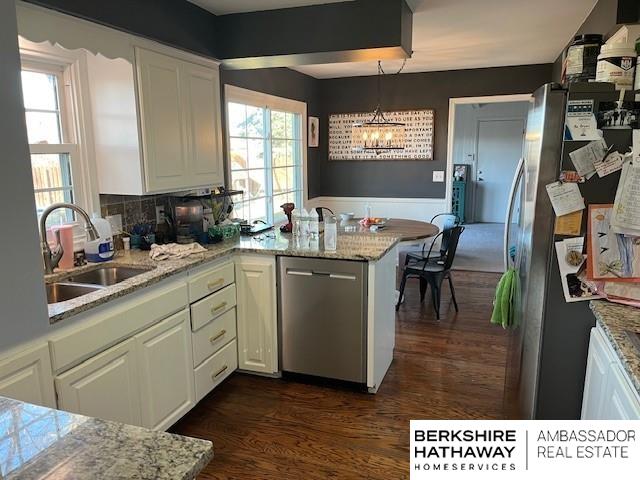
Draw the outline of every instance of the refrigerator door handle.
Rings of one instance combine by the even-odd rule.
[[[510,250],[509,243],[509,238],[511,219],[515,202],[515,198],[518,188],[518,186],[524,174],[524,158],[520,158],[517,167],[515,176],[514,176],[510,191],[508,208],[506,214],[504,233],[504,265],[505,273],[508,269],[510,256],[509,251]]]

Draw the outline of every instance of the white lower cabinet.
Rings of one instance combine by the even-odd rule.
[[[51,371],[51,363],[48,345],[46,343],[37,347],[26,350],[4,360],[0,360],[0,396],[16,399],[22,401],[52,408],[56,408],[55,394],[53,386],[53,377]]]
[[[243,370],[271,374],[278,372],[277,352],[277,326],[276,271],[275,256],[240,255],[236,260],[237,324],[238,356],[238,367]]]
[[[234,340],[228,344],[217,352],[195,369],[196,401],[199,401],[238,368],[237,342]]]
[[[58,408],[89,416],[135,425],[141,425],[141,408],[135,339],[131,338],[95,356],[74,368],[56,377],[55,385],[58,396]]]
[[[173,424],[194,406],[193,360],[192,356],[190,318],[188,310],[184,310],[135,336],[141,404],[141,425],[147,428],[158,430],[164,430]]]
[[[585,420],[607,420],[640,419],[640,397],[622,369],[621,363],[601,329],[595,327],[591,332],[583,398],[582,413],[581,418]]]

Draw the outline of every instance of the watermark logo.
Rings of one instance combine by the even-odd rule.
[[[556,477],[560,474],[574,475],[578,473],[612,475],[636,475],[640,468],[640,422],[602,421],[439,421],[411,421],[410,462],[411,479],[455,478],[494,478],[501,475],[509,475],[513,478],[538,478],[546,474]]]

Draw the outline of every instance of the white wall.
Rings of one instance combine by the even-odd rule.
[[[39,251],[38,233],[30,163],[22,102],[15,6],[14,1],[0,1],[0,141],[3,173],[0,177],[0,223],[3,227],[0,239],[0,353],[14,346],[45,334],[49,326],[43,280],[43,266]]]
[[[467,201],[465,212],[467,222],[473,221],[474,203],[474,183],[476,172],[478,121],[486,119],[513,118],[522,118],[526,119],[529,106],[529,102],[503,102],[499,103],[469,104],[456,105],[453,152],[453,164],[471,164],[470,177],[471,183],[468,184]]]

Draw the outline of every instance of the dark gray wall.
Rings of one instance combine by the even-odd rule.
[[[404,197],[417,198],[445,198],[445,183],[432,183],[432,171],[437,170],[446,170],[449,98],[476,96],[530,93],[551,79],[552,64],[394,75],[383,77],[382,108],[388,110],[400,110],[430,108],[435,109],[434,161],[328,161],[328,115],[332,113],[346,113],[372,111],[377,103],[376,77],[358,77],[324,80],[320,82],[320,106],[322,110],[320,146],[313,177],[309,175],[310,190],[319,196]]]
[[[2,115],[0,125],[1,162],[4,171],[0,179],[0,202],[5,208],[0,209],[0,222],[4,225],[10,225],[14,234],[0,235],[0,252],[3,272],[11,272],[11,277],[4,278],[0,292],[0,305],[2,309],[0,316],[0,352],[44,334],[49,326],[44,290],[43,267],[39,248],[36,212],[31,171],[20,80],[20,63],[18,51],[15,5],[13,1],[0,1],[0,111]]]
[[[286,68],[273,68],[269,69],[245,70],[222,70],[221,75],[222,92],[224,96],[224,85],[228,84],[260,92],[301,101],[307,103],[307,112],[309,116],[320,116],[319,92],[320,81],[314,78]],[[320,164],[318,148],[307,148],[307,167],[309,196],[314,197],[320,195],[317,191],[317,182],[310,180],[320,177],[321,173],[319,169]]]

